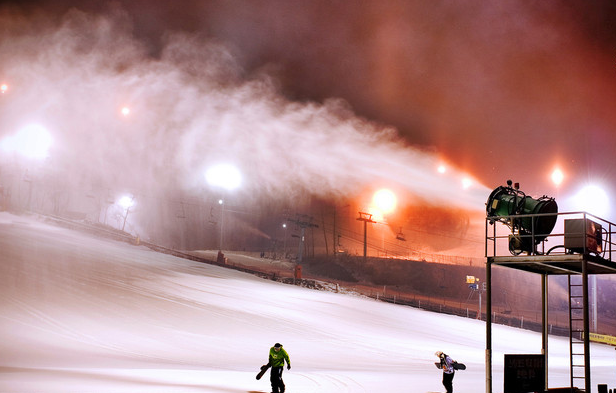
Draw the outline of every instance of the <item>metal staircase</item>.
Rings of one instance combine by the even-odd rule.
[[[571,388],[577,387],[581,391],[585,392],[586,380],[586,354],[585,335],[587,334],[585,327],[585,304],[587,300],[584,295],[583,275],[568,275],[569,301],[569,318],[570,358],[570,366]]]

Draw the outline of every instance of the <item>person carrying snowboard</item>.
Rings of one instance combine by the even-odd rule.
[[[289,356],[285,350],[280,343],[276,343],[273,347],[270,348],[269,355],[268,363],[271,367],[270,381],[272,388],[272,393],[285,393],[285,385],[282,378],[282,375],[285,362],[286,361],[288,371],[291,368]]]
[[[453,379],[455,374],[455,370],[454,365],[455,361],[449,356],[438,350],[435,354],[440,360],[440,364],[443,371],[442,383],[445,388],[447,393],[453,393]]]

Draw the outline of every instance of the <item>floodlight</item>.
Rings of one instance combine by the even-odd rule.
[[[518,182],[512,188],[512,183],[509,179],[506,186],[500,186],[492,191],[488,199],[486,211],[491,224],[497,221],[501,222],[511,228],[512,234],[509,238],[509,250],[514,256],[523,252],[536,253],[536,246],[544,240],[550,234],[556,223],[558,210],[558,206],[553,198],[545,196],[535,199],[525,194],[519,190]]]
[[[38,124],[29,124],[21,129],[13,136],[8,136],[1,141],[0,142],[0,148],[8,152],[16,152],[27,158],[34,159],[44,159],[48,157],[50,148],[52,144],[52,137],[46,128]]]
[[[391,213],[395,209],[397,200],[395,194],[391,190],[385,189],[380,189],[374,194],[373,198],[373,202],[380,211],[381,213],[386,214]]]
[[[241,185],[242,179],[241,173],[239,171],[235,166],[228,164],[219,164],[208,169],[205,175],[207,182],[211,185],[223,188],[229,191],[237,188]]]
[[[585,186],[573,196],[572,200],[573,204],[577,210],[588,212],[596,216],[604,216],[608,214],[610,209],[610,201],[607,192],[600,186],[596,184],[590,184]]]
[[[125,195],[126,196],[122,196],[119,200],[118,203],[122,208],[126,209],[130,209],[134,204],[134,197]]]

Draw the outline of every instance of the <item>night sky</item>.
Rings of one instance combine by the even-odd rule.
[[[11,86],[0,106],[0,137],[11,134],[20,124],[15,108],[37,108],[42,118],[93,130],[93,134],[76,137],[68,131],[58,139],[73,143],[97,140],[98,147],[111,143],[96,136],[109,129],[101,109],[103,101],[120,105],[122,94],[132,95],[127,101],[139,113],[138,100],[149,100],[149,119],[130,126],[138,131],[125,143],[154,143],[146,152],[128,149],[140,169],[129,170],[122,185],[151,190],[156,187],[142,178],[164,177],[164,182],[195,193],[201,180],[182,174],[201,163],[199,157],[258,156],[255,162],[241,162],[242,170],[259,185],[258,195],[296,195],[308,190],[322,198],[357,197],[373,186],[393,188],[403,200],[406,193],[420,201],[461,199],[456,188],[438,180],[429,191],[418,173],[439,162],[446,163],[458,177],[468,173],[477,185],[476,194],[461,205],[484,201],[489,191],[512,178],[527,194],[567,197],[590,183],[601,185],[609,194],[616,192],[616,5],[609,1],[300,1],[68,1],[4,1],[0,3],[0,81]],[[118,145],[109,153],[93,155],[88,147],[78,148],[61,164],[68,168],[87,159],[98,160],[99,166],[119,161]],[[55,104],[63,93],[71,92],[78,80],[87,81],[72,113],[59,111],[41,97],[51,92]],[[110,187],[116,177],[84,169],[75,177]],[[557,166],[566,175],[558,190],[549,176]],[[233,132],[259,123],[258,129],[231,135],[224,129],[230,124]],[[106,100],[89,103],[94,90],[107,95]],[[207,126],[218,131],[199,136],[197,129]],[[153,107],[170,108],[169,113],[152,115]],[[162,75],[170,81],[167,86],[154,75]],[[86,104],[98,108],[86,116]],[[239,146],[249,139],[252,151]],[[211,112],[226,114],[212,121]],[[8,93],[21,96],[8,102]],[[616,208],[610,209],[607,218],[613,218]],[[174,174],[164,174],[171,164]],[[232,152],[220,151],[232,145]]]

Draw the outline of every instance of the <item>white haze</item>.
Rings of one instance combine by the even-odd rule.
[[[441,372],[434,367],[434,351],[442,350],[468,366],[466,371],[458,371],[454,379],[455,393],[475,393],[485,391],[485,324],[477,320],[445,315],[346,294],[312,290],[265,280],[248,274],[165,255],[140,247],[98,238],[41,223],[27,217],[0,213],[0,391],[7,393],[42,392],[50,393],[189,392],[214,393],[253,393],[270,391],[268,379],[254,380],[259,367],[267,361],[268,348],[280,341],[290,353],[292,369],[283,373],[288,392],[317,393],[370,393],[384,391],[392,393],[442,392]],[[494,324],[493,392],[503,392],[503,355],[507,353],[541,353],[541,334]],[[568,340],[562,337],[549,337],[549,387],[561,387],[569,385]],[[599,383],[614,385],[614,347],[592,344],[591,351],[593,393]]]
[[[415,148],[402,142],[395,129],[356,116],[344,100],[333,98],[322,103],[289,101],[278,92],[275,79],[266,73],[246,75],[238,65],[230,48],[199,35],[169,34],[158,58],[151,58],[142,43],[133,38],[131,20],[119,9],[106,16],[93,16],[74,10],[67,14],[59,25],[40,16],[29,21],[8,13],[0,14],[0,80],[10,87],[0,98],[0,138],[9,137],[30,123],[43,124],[53,136],[53,143],[44,167],[54,173],[64,188],[78,189],[107,188],[146,193],[150,196],[163,195],[163,189],[177,189],[187,193],[198,193],[206,187],[204,175],[207,168],[220,162],[236,165],[243,174],[242,193],[280,198],[308,194],[323,197],[355,196],[370,185],[379,184],[407,193],[414,199],[474,209],[482,209],[488,190],[479,184],[463,190],[462,179],[465,175],[451,167],[444,176],[437,173],[439,158],[436,153]],[[19,158],[5,155],[0,157],[3,166],[12,165]],[[40,164],[27,161],[18,165],[32,167]],[[131,109],[128,117],[121,114],[123,106]]]

